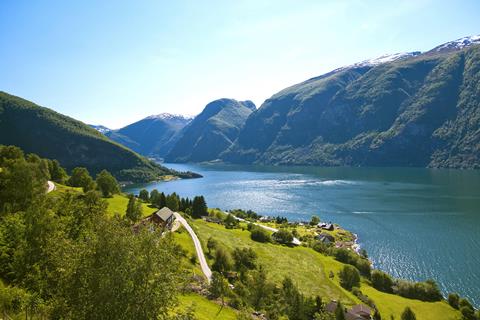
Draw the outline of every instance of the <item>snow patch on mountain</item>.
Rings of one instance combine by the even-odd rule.
[[[477,35],[473,36],[468,36],[452,41],[446,43],[438,46],[431,50],[429,51],[432,52],[438,52],[454,50],[459,50],[474,44],[480,44],[480,35]]]
[[[103,134],[109,133],[111,130],[112,132],[112,130],[102,125],[89,125],[93,128],[99,132]]]
[[[192,120],[193,118],[193,116],[186,116],[178,114],[162,113],[161,114],[153,115],[146,117],[146,119],[153,119],[172,120]]]

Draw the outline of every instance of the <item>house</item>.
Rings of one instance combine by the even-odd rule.
[[[328,244],[335,242],[335,238],[331,235],[326,233],[321,233],[315,237],[316,239],[317,240],[323,243]]]
[[[335,229],[334,225],[331,223],[326,223],[322,222],[317,225],[317,227],[325,230],[332,231]]]
[[[355,315],[360,317],[360,319],[371,319],[371,315],[372,311],[368,306],[361,304],[357,305],[356,305],[351,308],[348,313],[351,313]],[[355,320],[357,319],[356,317]]]
[[[370,320],[371,318],[371,314],[372,310],[367,306],[363,305],[355,305],[350,309],[346,310],[345,314],[345,318],[348,320]],[[325,309],[327,312],[334,313],[336,309],[338,304],[337,301],[333,300],[331,302],[326,305]]]
[[[202,218],[204,221],[213,223],[222,224],[223,222],[223,220],[219,218],[210,216],[204,216],[206,217],[202,217]]]
[[[152,222],[159,226],[163,227],[161,228],[171,229],[172,226],[174,221],[175,221],[175,217],[174,212],[167,207],[163,207],[163,208],[155,212],[151,215],[144,220],[146,220],[150,222]]]

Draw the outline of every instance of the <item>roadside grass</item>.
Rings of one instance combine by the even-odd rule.
[[[49,196],[58,196],[64,193],[83,193],[83,192],[82,188],[72,187],[61,184],[54,182],[55,188],[52,192],[48,193]]]
[[[104,198],[108,204],[107,213],[109,216],[113,216],[118,213],[120,216],[124,216],[128,203],[128,197],[124,194],[116,194],[109,198]],[[159,209],[152,207],[148,204],[142,203],[143,212],[143,216],[147,216]]]
[[[250,232],[246,230],[236,229],[226,229],[220,225],[199,220],[190,221],[193,226],[204,247],[209,237],[216,239],[220,244],[231,250],[244,247],[250,247],[258,254],[258,263],[264,266],[270,279],[276,283],[280,283],[287,276],[291,277],[303,293],[307,295],[318,295],[332,299],[340,300],[347,305],[358,304],[358,299],[349,292],[340,287],[337,274],[344,265],[330,257],[324,256],[308,248],[302,247],[294,247],[294,248],[268,243],[259,243],[250,239]],[[334,280],[328,277],[331,270],[335,275]]]
[[[172,234],[177,244],[181,246],[183,250],[185,250],[186,254],[186,258],[184,260],[184,266],[189,269],[191,269],[194,274],[204,277],[204,275],[201,270],[200,266],[193,241],[188,233],[182,225],[179,229]],[[192,263],[191,258],[193,255],[195,258],[195,263]]]
[[[362,284],[361,289],[364,294],[374,300],[381,314],[383,319],[390,319],[391,314],[398,320],[407,305],[414,311],[418,320],[438,320],[442,319],[449,320],[457,320],[461,319],[460,312],[452,308],[446,301],[434,302],[424,302],[419,300],[409,299],[396,295],[381,292],[368,285]]]
[[[179,305],[178,309],[181,311],[186,311],[191,305],[194,309],[194,314],[198,320],[209,320],[214,319],[229,320],[233,320],[237,319],[237,313],[231,308],[227,306],[222,307],[222,306],[200,295],[196,294],[187,294],[179,296]]]

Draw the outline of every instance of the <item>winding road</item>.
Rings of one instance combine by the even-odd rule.
[[[203,272],[206,277],[208,282],[210,283],[212,272],[208,265],[201,245],[200,241],[195,233],[191,227],[186,220],[179,213],[175,212],[174,213],[174,214],[176,218],[184,227],[188,232],[193,240],[197,255],[198,256],[202,272]]]

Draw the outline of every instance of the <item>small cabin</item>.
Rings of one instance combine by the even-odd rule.
[[[171,229],[172,226],[174,221],[175,221],[175,217],[174,212],[167,207],[163,207],[163,208],[155,212],[150,216],[146,218],[147,220],[156,224],[164,228]]]

